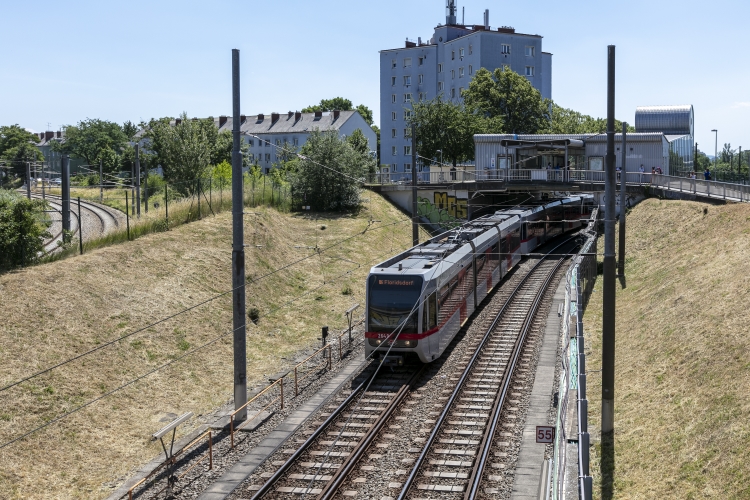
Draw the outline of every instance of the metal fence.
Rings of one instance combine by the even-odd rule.
[[[654,175],[651,183],[651,187],[666,189],[673,191],[698,195],[719,199],[742,202],[746,202],[750,201],[750,186],[742,184],[677,177],[662,175]]]
[[[596,208],[584,233],[586,240],[566,276],[566,288],[562,314],[562,337],[564,344],[559,390],[559,402],[557,412],[552,477],[551,498],[555,500],[565,497],[565,489],[567,446],[569,441],[577,441],[579,455],[578,468],[579,499],[590,500],[592,480],[589,469],[589,444],[585,372],[585,359],[582,316],[593,288],[597,274],[597,235],[596,228],[600,211]],[[568,410],[570,404],[576,404],[578,418],[575,435],[566,435]]]
[[[456,183],[485,182],[520,183],[582,183],[603,184],[605,180],[605,171],[554,169],[531,169],[465,170],[461,169],[453,170],[447,168],[442,171],[424,172],[417,172],[417,181],[419,185],[430,184],[442,185]],[[368,183],[385,185],[396,184],[411,184],[411,173],[394,172],[396,173],[382,173],[372,174],[368,179]],[[650,185],[653,173],[629,172],[625,174],[625,179],[628,184],[639,185]],[[622,174],[617,173],[617,181],[621,182]]]

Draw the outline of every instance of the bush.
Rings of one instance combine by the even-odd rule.
[[[48,205],[44,200],[29,200],[14,192],[2,190],[0,194],[0,270],[5,271],[18,267],[28,265],[38,260],[41,253],[44,249],[44,241],[52,236],[48,233],[49,222],[44,211]]]

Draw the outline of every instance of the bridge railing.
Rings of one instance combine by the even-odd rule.
[[[540,169],[505,169],[469,170],[445,168],[443,171],[417,172],[418,185],[429,184],[442,185],[454,183],[481,182],[529,183],[604,183],[605,175],[603,171],[552,169],[548,170]],[[368,183],[389,185],[398,184],[411,184],[411,172],[389,172],[372,174],[368,179]],[[628,184],[647,185],[652,182],[652,173],[627,172],[625,177]],[[618,173],[618,184],[622,179],[622,175]]]
[[[661,175],[655,175],[651,183],[653,187],[661,188],[679,192],[696,194],[714,198],[736,200],[742,202],[750,201],[750,186],[741,184],[676,177]]]

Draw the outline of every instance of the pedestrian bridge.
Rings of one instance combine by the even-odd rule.
[[[576,170],[502,169],[501,170],[437,172],[418,173],[418,190],[443,191],[465,191],[475,193],[551,192],[589,192],[594,193],[604,191],[605,171]],[[647,188],[668,193],[680,193],[688,197],[740,202],[750,202],[750,185],[706,180],[649,173],[627,172],[624,177],[629,192],[635,190],[643,192]],[[384,193],[411,189],[411,177],[404,177],[404,173],[394,174],[386,174],[374,175],[366,185]],[[617,184],[619,190],[623,175],[618,172]]]

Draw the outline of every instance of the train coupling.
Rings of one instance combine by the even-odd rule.
[[[390,355],[384,357],[383,364],[385,366],[404,366],[404,357],[397,355]]]

